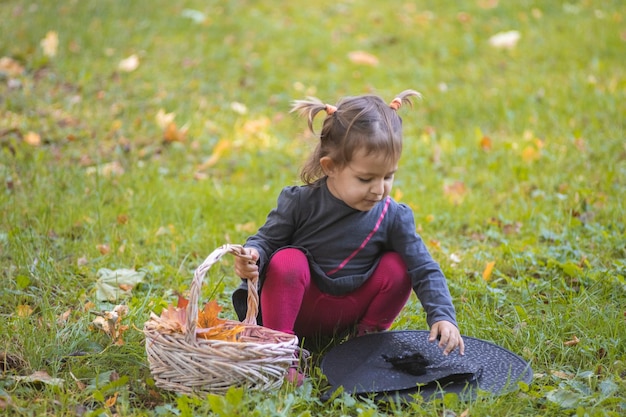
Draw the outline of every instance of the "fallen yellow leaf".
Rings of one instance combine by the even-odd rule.
[[[118,65],[118,69],[121,71],[126,72],[130,72],[134,71],[138,68],[139,64],[139,57],[135,54],[132,55],[120,61]]]
[[[18,316],[23,318],[28,317],[33,313],[33,309],[31,306],[27,305],[18,305],[16,309],[17,314]]]
[[[492,261],[487,263],[485,269],[484,269],[482,274],[483,280],[488,281],[490,280],[496,262],[494,261]]]
[[[531,146],[528,146],[523,149],[522,153],[522,157],[523,161],[529,163],[538,160],[540,156],[539,152],[536,148]]]
[[[116,403],[119,393],[120,392],[115,392],[114,395],[106,399],[105,403],[105,407],[109,408],[113,407]]]
[[[56,56],[59,43],[58,34],[56,31],[48,31],[44,39],[41,40],[40,44],[43,50],[44,56],[52,57]]]
[[[370,53],[363,51],[352,51],[347,55],[350,61],[356,64],[372,66],[377,66],[379,63],[379,59],[374,55]]]
[[[37,146],[41,145],[41,138],[39,134],[35,132],[29,131],[24,135],[23,139],[26,144],[33,146]]]
[[[232,142],[226,139],[220,139],[213,149],[213,152],[211,156],[197,168],[198,171],[202,171],[211,167],[215,165],[220,159],[224,153],[232,147]]]

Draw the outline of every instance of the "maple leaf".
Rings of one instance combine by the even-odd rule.
[[[238,341],[238,337],[245,328],[245,326],[241,325],[237,325],[231,328],[228,327],[222,324],[211,328],[206,329],[202,328],[196,330],[196,335],[201,338],[215,340],[220,340],[230,342],[234,342]]]
[[[158,126],[162,129],[168,128],[167,127],[167,126],[174,122],[175,117],[175,113],[171,112],[172,113],[166,113],[164,109],[160,109],[157,113],[155,117],[155,121]]]
[[[185,308],[179,308],[169,304],[167,308],[163,310],[160,317],[152,313],[151,317],[156,323],[156,330],[165,333],[184,333],[186,329],[186,320],[187,316]]]
[[[179,129],[175,122],[170,122],[164,129],[163,135],[163,139],[166,143],[179,142],[185,142],[186,135],[188,130],[186,125]]]
[[[187,307],[189,303],[188,299],[179,294],[178,295],[177,307],[182,309]]]
[[[198,313],[198,318],[197,322],[199,328],[211,328],[222,324],[226,321],[218,318],[218,315],[221,310],[221,308],[215,300],[211,300],[205,304],[204,309]]]
[[[102,268],[97,272],[98,280],[96,283],[96,299],[114,302],[121,297],[130,295],[132,288],[142,282],[145,276],[145,271],[137,271],[133,269],[123,269],[111,270],[106,268]],[[101,253],[106,254],[101,251],[104,249],[100,249]]]

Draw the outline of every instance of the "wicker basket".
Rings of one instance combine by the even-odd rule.
[[[224,254],[230,253],[241,257],[243,248],[238,245],[224,245],[212,252],[196,270],[191,286],[184,333],[163,333],[159,331],[154,315],[145,323],[143,331],[146,339],[146,350],[151,373],[158,387],[168,390],[186,394],[199,393],[223,393],[233,386],[262,390],[276,389],[281,386],[287,371],[297,358],[299,349],[297,336],[256,325],[259,301],[256,282],[248,282],[248,311],[246,319],[242,322],[231,320],[226,321],[226,327],[245,326],[237,342],[196,338],[196,325],[198,314],[198,300],[203,279],[207,272]]]

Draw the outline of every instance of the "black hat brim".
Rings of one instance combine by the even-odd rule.
[[[394,397],[413,398],[417,393],[425,400],[436,398],[447,392],[456,393],[466,399],[474,398],[479,390],[498,395],[517,389],[518,382],[531,383],[533,374],[530,365],[519,356],[493,343],[463,335],[465,346],[465,355],[461,356],[456,351],[447,356],[443,355],[443,351],[436,343],[428,341],[429,331],[391,331],[370,334],[351,339],[331,349],[322,359],[321,368],[332,388],[323,395],[322,399],[328,399],[340,386],[346,392],[362,396],[373,396],[379,399]],[[422,359],[418,362],[412,360],[416,356]]]

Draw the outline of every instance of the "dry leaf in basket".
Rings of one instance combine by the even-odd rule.
[[[214,299],[205,304],[204,309],[198,313],[196,336],[208,339],[215,339],[233,342],[237,340],[238,335],[246,328],[242,325],[230,326],[226,326],[227,320],[221,319],[217,316],[222,308]]]
[[[228,320],[220,319],[218,316],[222,308],[214,299],[205,304],[204,309],[198,312],[197,326],[196,331],[196,337],[207,339],[236,342],[240,333],[246,328],[242,325],[227,325]],[[151,317],[157,324],[156,328],[159,332],[166,333],[184,333],[186,329],[186,321],[188,300],[179,295],[177,305],[178,306],[168,305],[167,309],[163,310],[160,316],[152,314]]]
[[[167,309],[163,310],[160,317],[153,313],[151,313],[150,317],[156,324],[155,329],[160,332],[168,334],[177,333],[184,333],[186,329],[186,309],[175,307],[172,305],[168,305]]]

